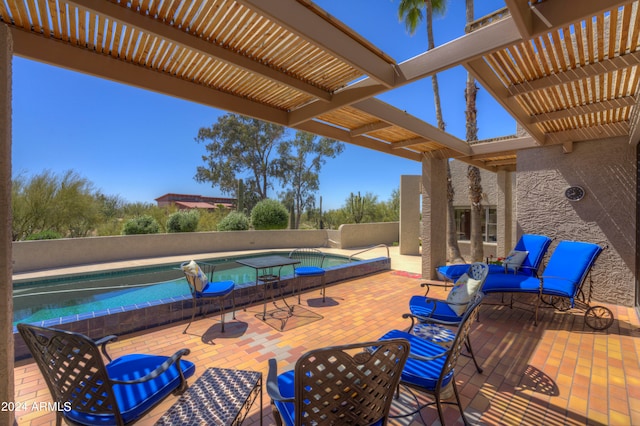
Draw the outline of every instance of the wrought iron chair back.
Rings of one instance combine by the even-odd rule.
[[[95,343],[84,336],[70,332],[18,324],[18,328],[22,337],[29,348],[47,384],[55,403],[61,406],[70,405],[70,409],[88,413],[103,414],[113,414],[118,423],[122,423],[122,418],[101,353]]]
[[[326,277],[324,267],[326,256],[324,253],[317,249],[311,248],[299,248],[290,252],[289,257],[300,261],[300,263],[294,266],[294,272],[298,282],[298,303],[300,303],[300,294],[302,290],[302,286],[301,279],[305,277],[321,277],[321,291],[324,303],[326,300],[326,294],[325,290],[326,282]]]
[[[289,257],[300,261],[300,264],[295,266],[298,267],[312,266],[314,267],[323,268],[326,257],[324,253],[317,249],[309,248],[300,248],[294,250],[290,252]]]
[[[444,424],[444,417],[441,404],[452,404],[458,406],[464,424],[468,425],[461,403],[455,380],[454,373],[455,368],[462,351],[463,346],[469,342],[469,334],[477,316],[483,297],[483,293],[479,292],[465,312],[459,325],[453,341],[447,349],[434,352],[433,349],[428,349],[429,345],[437,345],[430,342],[422,343],[426,348],[420,346],[420,339],[414,336],[406,336],[412,345],[412,350],[401,380],[402,384],[433,396],[435,400],[420,406],[416,412],[429,405],[436,405],[441,424]],[[408,334],[403,332],[390,332],[389,337],[402,337]],[[424,383],[429,383],[437,377],[434,386],[425,386]],[[438,360],[444,356],[444,363],[440,364]],[[449,399],[452,392],[455,397],[455,401]],[[426,353],[418,353],[422,351]]]
[[[403,367],[409,354],[409,343],[403,339],[393,339],[385,341],[377,341],[318,349],[306,353],[297,361],[294,372],[294,382],[295,398],[284,400],[294,404],[294,414],[278,403],[278,395],[274,395],[272,386],[268,387],[278,414],[276,416],[278,424],[282,424],[280,413],[284,414],[286,424],[304,425],[323,424],[371,424],[381,420],[386,423],[395,390],[398,385]],[[275,360],[271,360],[270,373],[274,371]],[[269,377],[272,384],[275,373]]]
[[[462,349],[468,341],[468,337],[473,324],[478,315],[478,310],[483,298],[480,292],[465,313],[459,326],[454,340],[449,348],[449,351],[443,368],[438,381],[437,391],[440,391],[442,386],[443,381],[448,375],[452,374],[459,358],[462,352]]]
[[[56,412],[56,425],[62,424],[62,419],[71,424],[110,424],[121,425],[133,423],[141,418],[146,412],[170,393],[182,393],[187,387],[186,378],[192,375],[195,370],[193,363],[183,360],[180,366],[180,357],[189,354],[189,349],[182,349],[170,357],[150,355],[126,355],[113,361],[106,350],[107,343],[115,341],[118,337],[111,335],[98,340],[93,340],[83,334],[50,328],[40,327],[21,323],[16,326],[29,349],[46,382],[54,402],[58,408]],[[134,401],[126,413],[120,405],[115,385],[120,386],[121,394],[131,395],[129,399]],[[118,364],[115,370],[126,370],[132,379],[124,379],[116,373],[116,377],[111,377],[103,356],[108,360],[109,365]],[[148,387],[146,392],[140,392],[139,385]]]

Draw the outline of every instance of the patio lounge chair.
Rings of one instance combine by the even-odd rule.
[[[294,266],[294,274],[298,281],[298,302],[300,305],[300,295],[302,288],[301,283],[301,279],[307,277],[321,277],[321,290],[324,303],[326,299],[325,285],[326,281],[325,276],[326,272],[323,268],[325,259],[325,254],[316,249],[308,248],[299,248],[290,252],[289,257],[300,261],[300,263]]]
[[[183,393],[187,386],[186,380],[195,373],[195,364],[180,358],[190,353],[189,349],[181,349],[170,357],[153,355],[131,354],[112,360],[106,350],[107,343],[115,341],[117,336],[108,336],[96,341],[78,333],[18,323],[17,328],[34,358],[48,386],[54,403],[58,408],[56,412],[56,424],[61,425],[63,417],[67,423],[77,425],[126,425],[134,423],[171,393],[178,394]],[[103,355],[107,358],[108,364],[104,364]]]
[[[479,307],[482,301],[482,297],[478,297],[464,314],[450,347],[444,347],[433,342],[416,336],[408,332],[396,330],[392,330],[384,335],[380,340],[393,339],[407,339],[410,344],[410,354],[401,375],[400,384],[420,391],[433,397],[434,401],[426,403],[407,415],[415,414],[427,406],[435,404],[437,409],[441,426],[445,424],[442,408],[442,404],[448,404],[457,405],[464,424],[468,424],[462,407],[454,376],[456,366],[463,344],[467,342],[471,327],[477,315]],[[455,400],[448,400],[451,393],[455,396]]]
[[[532,276],[536,274],[552,240],[547,236],[531,234],[523,234],[510,254],[505,260],[502,265],[489,264],[489,274],[504,273],[515,273]],[[455,264],[453,265],[440,266],[436,268],[437,274],[442,281],[454,282],[463,274],[467,271],[469,264]],[[508,261],[510,256],[516,261],[513,263]],[[515,259],[520,257],[521,263]]]
[[[409,305],[412,321],[418,321],[417,325],[412,323],[411,329],[417,334],[445,344],[452,340],[453,334],[442,326],[459,326],[462,321],[467,310],[472,307],[475,299],[486,280],[489,272],[489,266],[483,263],[474,263],[467,267],[466,273],[459,277],[447,300],[436,299],[428,297],[429,287],[428,283],[421,284],[428,288],[424,296],[416,295],[410,299]],[[478,364],[472,349],[470,341],[468,338],[465,342],[467,350],[472,358],[478,372],[482,374],[482,369]],[[465,287],[459,289],[460,284]],[[461,290],[463,296],[459,296]],[[469,279],[473,280],[472,284]]]
[[[511,306],[513,306],[513,294],[523,293],[537,295],[534,320],[537,325],[540,302],[543,301],[543,296],[547,297],[550,304],[561,310],[574,308],[577,300],[584,302],[588,307],[585,313],[585,320],[589,326],[595,329],[606,329],[613,323],[613,314],[608,308],[601,306],[589,307],[589,299],[585,300],[582,286],[597,258],[602,251],[600,246],[592,243],[573,241],[561,241],[556,247],[540,277],[521,274],[489,274],[481,290],[486,294],[495,293],[512,293]]]
[[[409,343],[402,339],[389,339],[384,342],[371,342],[324,348],[313,350],[305,354],[296,362],[295,369],[278,375],[276,359],[270,359],[267,383],[267,390],[272,402],[274,416],[278,425],[327,425],[344,425],[348,424],[379,425],[386,424],[394,394],[409,352]]]
[[[223,281],[213,282],[213,276],[215,269],[215,265],[204,263],[198,264],[193,261],[181,263],[181,268],[184,273],[189,286],[193,301],[192,310],[192,317],[182,334],[186,333],[194,319],[199,299],[209,299],[210,303],[215,299],[219,303],[221,319],[221,332],[224,332],[225,321],[224,304],[224,299],[231,295],[232,299],[232,305],[233,319],[235,319],[235,295],[234,293],[235,283],[229,280]],[[206,318],[206,312],[201,305],[201,312]]]

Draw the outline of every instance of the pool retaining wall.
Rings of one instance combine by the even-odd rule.
[[[186,326],[186,322],[192,315],[192,299],[188,296],[173,299],[149,302],[143,305],[124,306],[104,314],[92,313],[48,320],[38,325],[82,333],[95,339],[110,335],[120,336],[161,326],[181,324]],[[391,270],[391,259],[383,257],[326,268],[327,299],[331,298],[331,284],[380,272]],[[261,307],[262,289],[250,283],[239,286],[235,289],[236,312],[246,306]],[[14,326],[15,360],[30,358],[31,354]],[[317,277],[307,277],[300,283],[305,293],[311,290],[316,291],[321,285],[321,279]],[[207,305],[207,314],[212,327],[216,327],[219,323],[218,307],[215,303]],[[282,277],[283,292],[292,296],[295,285],[293,276]],[[231,298],[226,298],[225,312],[231,312]]]
[[[339,230],[290,230],[248,231],[175,233],[81,238],[14,242],[12,248],[13,254],[13,274],[25,273],[43,270],[119,261],[189,255],[244,250],[266,250],[299,247],[326,247],[335,246],[346,249],[370,246],[383,243],[390,245],[399,240],[399,222],[383,223],[359,224],[342,225]]]

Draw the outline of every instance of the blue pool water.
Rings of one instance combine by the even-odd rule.
[[[14,282],[14,325],[19,322],[39,322],[51,319],[76,315],[88,315],[95,316],[121,310],[125,307],[140,305],[158,304],[162,301],[180,300],[190,296],[189,287],[178,264],[165,265],[51,278],[19,282]],[[226,280],[233,280],[237,286],[248,285],[255,283],[255,270],[235,262],[234,258],[202,260],[204,262],[217,264],[213,281]],[[341,256],[327,255],[324,266],[330,267],[348,263],[349,259]],[[281,276],[293,275],[293,267],[282,267]],[[271,252],[260,255],[284,254]]]

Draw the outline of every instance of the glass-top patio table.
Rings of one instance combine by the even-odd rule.
[[[236,260],[237,263],[256,269],[256,288],[261,282],[263,285],[263,321],[266,320],[267,291],[273,290],[280,280],[280,272],[283,266],[300,264],[299,260],[293,259],[285,256],[277,255],[272,255],[263,257],[249,258]],[[293,308],[288,305],[282,292],[282,288],[280,288],[280,296],[287,309],[287,316],[292,314]],[[273,295],[273,291],[271,291],[271,298],[277,309],[277,305]]]

